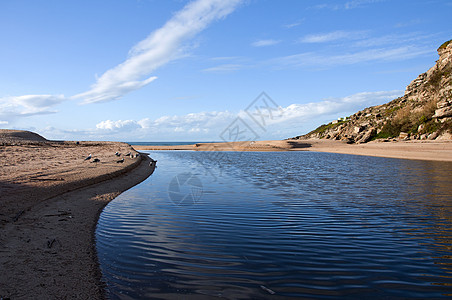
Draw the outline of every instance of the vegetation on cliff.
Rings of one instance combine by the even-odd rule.
[[[295,137],[295,139],[310,139],[314,138],[344,140],[350,143],[363,143],[377,139],[392,139],[396,138],[407,139],[451,139],[452,135],[452,39],[442,44],[438,49],[439,59],[434,66],[425,73],[421,74],[407,86],[404,96],[382,105],[367,108],[352,115],[345,119],[337,120],[321,126],[305,135]]]

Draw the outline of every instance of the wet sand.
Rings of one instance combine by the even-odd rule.
[[[144,180],[153,172],[154,168],[149,165],[151,159],[142,154],[135,158],[123,155],[128,152],[137,153],[131,146],[123,143],[97,142],[54,142],[22,139],[3,141],[0,145],[0,294],[0,298],[23,299],[63,299],[67,298],[94,299],[102,298],[104,294],[95,248],[94,232],[98,217],[104,206],[122,192]],[[84,158],[91,153],[93,157],[88,161]],[[115,155],[115,151],[122,152],[121,158]],[[93,162],[94,157],[100,159],[98,163]],[[122,158],[124,162],[118,163]]]
[[[341,141],[323,140],[276,140],[274,141],[236,142],[228,143],[201,143],[193,145],[169,146],[132,146],[138,150],[183,150],[206,151],[307,151],[326,152],[357,155],[373,156],[406,159],[426,160],[437,161],[452,161],[452,141],[413,141],[371,142],[364,144],[347,144]]]

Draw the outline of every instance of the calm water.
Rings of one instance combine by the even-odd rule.
[[[158,160],[158,168],[146,181],[122,194],[107,206],[100,217],[96,233],[99,260],[110,299],[212,299],[216,298],[237,299],[337,298],[432,298],[452,297],[452,164],[309,152],[162,152],[151,152],[151,157]]]
[[[196,142],[198,141],[190,142],[168,142],[162,141],[164,142],[126,142],[131,145],[150,146],[165,146],[184,145],[192,145],[198,143],[212,143],[210,142]]]

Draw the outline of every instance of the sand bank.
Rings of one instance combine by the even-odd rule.
[[[0,143],[0,291],[0,298],[23,299],[102,298],[103,292],[95,249],[94,232],[98,217],[103,207],[123,191],[146,179],[154,171],[149,165],[150,159],[144,155],[133,158],[115,155],[116,151],[123,153],[137,153],[132,147],[123,143],[95,142],[82,142],[78,144],[74,142],[20,141]],[[93,154],[91,160],[83,160],[89,153]],[[95,158],[101,159],[98,163],[91,162]],[[124,157],[124,163],[116,162]]]
[[[183,150],[206,151],[312,151],[371,156],[387,157],[394,158],[423,160],[442,161],[452,161],[452,141],[408,141],[386,142],[372,142],[364,144],[347,144],[341,141],[323,140],[287,140],[279,141],[236,142],[230,143],[201,143],[193,145],[169,146],[133,146],[138,150]]]

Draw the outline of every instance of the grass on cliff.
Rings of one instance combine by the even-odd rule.
[[[332,123],[324,124],[320,126],[314,130],[307,134],[307,135],[316,134],[322,135],[323,134],[328,130],[331,129],[333,129],[343,124],[349,122],[347,121],[338,121],[338,122],[334,124]]]
[[[379,133],[372,138],[375,139],[397,137],[403,132],[414,134],[418,134],[430,133],[438,130],[437,123],[432,118],[435,112],[436,106],[436,101],[432,100],[427,103],[422,107],[415,109],[409,105],[407,105],[397,110],[393,118],[384,125]],[[418,129],[421,124],[424,124],[424,128],[418,133]]]
[[[444,42],[438,49],[438,50],[445,49],[452,41],[452,40],[451,40]]]

